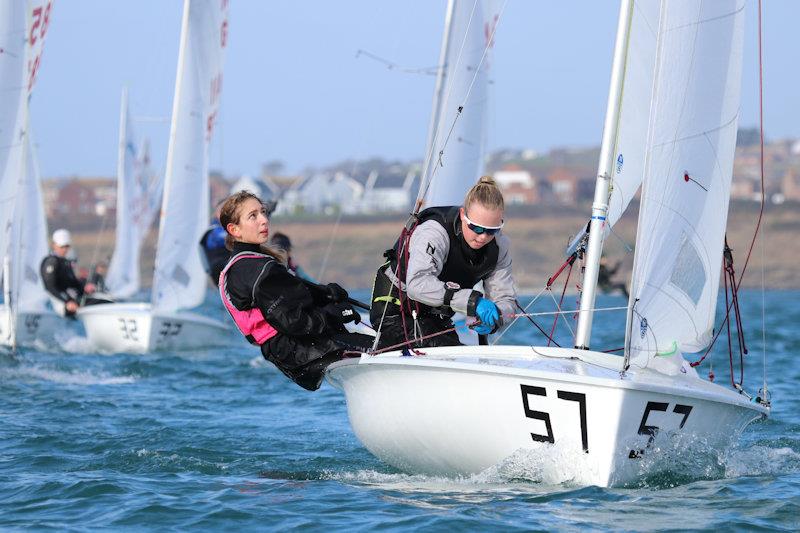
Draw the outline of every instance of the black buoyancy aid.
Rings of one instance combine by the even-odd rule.
[[[446,260],[438,279],[444,282],[456,282],[462,289],[471,288],[494,271],[496,267],[499,255],[499,248],[495,238],[479,250],[474,250],[468,246],[462,235],[460,213],[460,206],[429,207],[418,214],[418,220],[414,229],[420,224],[432,220],[438,223],[446,230],[450,245]],[[403,259],[400,238],[393,247],[384,254],[389,261],[388,267],[394,272],[398,272],[398,261]],[[378,297],[386,295],[386,283],[380,283],[377,278],[373,294]],[[405,284],[406,264],[399,271],[401,281]],[[394,299],[381,298],[382,301],[393,303]],[[385,271],[386,266],[382,266],[379,270],[379,275]],[[431,309],[421,303],[419,307]],[[453,312],[446,310],[449,315]]]

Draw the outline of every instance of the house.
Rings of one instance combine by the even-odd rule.
[[[501,170],[494,173],[494,178],[503,194],[507,204],[512,205],[529,205],[538,203],[541,199],[537,185],[537,180],[528,171],[520,169],[515,165],[516,169]]]

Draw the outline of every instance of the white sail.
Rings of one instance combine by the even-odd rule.
[[[499,15],[499,2],[491,0],[451,0],[448,9],[448,23],[443,40],[441,70],[435,95],[423,177],[431,183],[424,195],[424,207],[455,205],[461,204],[467,191],[477,180],[483,171],[487,124],[489,72],[494,31]],[[463,104],[463,109],[457,121],[458,110]],[[435,179],[430,180],[435,170]],[[440,159],[439,153],[444,150]]]
[[[13,222],[11,249],[15,251],[15,259],[11,264],[18,309],[28,312],[46,311],[49,299],[40,276],[40,264],[48,252],[47,223],[43,205],[40,177],[38,165],[29,135],[26,135],[27,142],[25,171],[26,175],[18,195],[16,215]]]
[[[639,188],[643,178],[650,99],[652,94],[653,78],[659,22],[660,2],[649,1],[645,2],[634,2],[631,18],[629,47],[626,60],[619,123],[619,128],[614,155],[615,162],[611,176],[607,225],[607,231],[619,220]]]
[[[16,1],[0,2],[0,88],[4,96],[0,100],[0,225],[0,256],[3,262],[4,282],[4,294],[11,305],[7,316],[13,317],[20,308],[21,283],[34,277],[38,280],[38,263],[33,273],[21,266],[30,262],[30,254],[39,254],[35,240],[45,231],[38,178],[31,177],[26,169],[28,154],[28,105],[41,63],[44,41],[49,28],[52,10],[52,0]],[[23,294],[24,304],[36,304],[38,293]],[[13,346],[15,337],[13,319],[7,335]],[[25,227],[23,232],[23,219],[30,219],[32,228]],[[23,248],[23,236],[31,241],[29,247]]]
[[[198,243],[209,220],[208,148],[217,115],[222,83],[223,53],[227,38],[227,0],[186,0],[185,4],[168,155],[159,239],[157,250],[152,300],[155,309],[168,310],[194,307],[202,303],[206,286],[206,277],[201,261]]]
[[[161,182],[151,170],[147,150],[137,149],[127,103],[127,91],[123,91],[120,124],[120,136],[117,177],[117,204],[115,248],[112,256],[106,281],[109,290],[115,298],[129,298],[140,289],[139,261],[141,245],[146,237],[156,211],[161,192]]]
[[[0,90],[3,96],[0,100],[0,256],[4,263],[10,261],[11,223],[14,214],[16,201],[22,170],[22,149],[26,94],[25,88],[26,58],[26,18],[27,4],[23,1],[0,1]]]
[[[661,25],[648,139],[648,150],[634,266],[632,298],[633,311],[628,332],[632,362],[641,364],[649,358],[677,352],[695,352],[707,346],[712,335],[728,206],[740,100],[744,0],[717,0],[713,2],[684,0],[662,3]]]

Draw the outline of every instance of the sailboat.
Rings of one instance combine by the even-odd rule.
[[[117,205],[115,239],[115,248],[110,263],[106,284],[113,299],[123,299],[130,298],[140,290],[139,258],[141,246],[147,234],[157,210],[163,182],[150,168],[149,147],[146,142],[140,152],[134,140],[128,105],[128,94],[125,88],[122,95],[120,118],[120,133],[117,178]]]
[[[345,393],[350,421],[357,437],[379,459],[404,471],[440,475],[470,475],[515,459],[538,461],[543,479],[587,485],[612,486],[628,484],[659,467],[658,450],[680,442],[701,442],[704,448],[722,451],[733,445],[747,425],[770,414],[766,390],[753,399],[743,392],[702,379],[683,357],[710,344],[718,289],[740,99],[744,0],[732,0],[647,3],[622,0],[595,196],[585,251],[586,267],[574,348],[530,346],[465,346],[422,349],[423,355],[409,357],[394,351],[336,362],[327,369],[327,380]],[[610,215],[635,193],[639,180],[643,184],[632,287],[625,328],[627,346],[623,357],[590,349],[597,269]],[[626,160],[640,166],[642,178],[631,176],[619,183],[629,196],[615,199],[617,170],[622,173]],[[626,76],[639,63],[652,72],[628,87]],[[640,116],[646,116],[645,135],[637,139],[625,132],[629,120],[632,128],[642,128]],[[639,103],[627,101],[626,91],[645,88],[651,80]]]
[[[13,348],[30,345],[36,340],[51,334],[62,321],[48,306],[48,298],[39,275],[39,265],[48,252],[45,219],[38,168],[32,149],[29,122],[29,102],[40,64],[52,8],[52,1],[4,1],[0,7],[0,76],[4,97],[0,103],[0,223],[0,255],[3,259],[3,304],[0,308],[0,344]]]
[[[158,243],[151,302],[102,304],[81,309],[78,314],[85,327],[89,341],[99,351],[144,353],[156,350],[183,350],[225,344],[229,330],[226,323],[188,310],[203,304],[206,288],[206,276],[202,267],[198,243],[209,219],[208,149],[217,115],[222,86],[223,54],[227,39],[227,20],[228,2],[216,0],[185,0],[180,49]]]

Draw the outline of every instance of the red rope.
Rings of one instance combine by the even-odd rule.
[[[567,276],[562,291],[561,297],[557,306],[557,310],[558,314],[555,315],[553,325],[549,337],[548,344],[548,348],[550,345],[550,343],[554,334],[558,319],[562,310],[563,301],[565,294],[569,281],[571,274],[572,268],[574,261],[574,257],[571,257],[571,260],[568,260],[569,268]],[[563,265],[556,274],[556,278],[562,272],[564,267]]]

